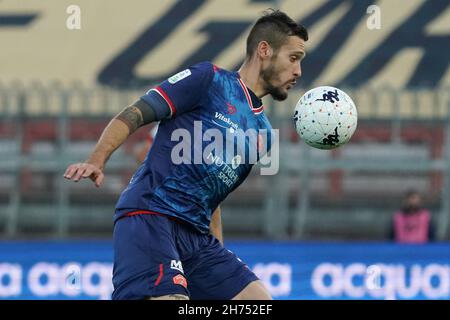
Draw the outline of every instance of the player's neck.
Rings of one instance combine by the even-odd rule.
[[[264,90],[260,78],[260,69],[258,65],[251,61],[246,60],[238,71],[240,77],[246,86],[259,98],[261,98],[267,94]]]

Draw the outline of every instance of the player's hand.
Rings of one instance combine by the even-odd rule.
[[[77,182],[81,179],[90,178],[95,184],[98,188],[103,183],[104,175],[101,169],[94,165],[89,163],[77,163],[69,166],[66,170],[64,174],[64,178]]]

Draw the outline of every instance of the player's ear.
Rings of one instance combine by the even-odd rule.
[[[266,59],[271,57],[273,53],[273,49],[272,48],[268,42],[263,40],[259,42],[257,49],[258,54],[262,59]]]

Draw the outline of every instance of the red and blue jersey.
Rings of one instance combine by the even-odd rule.
[[[223,200],[245,180],[254,164],[269,150],[272,142],[271,125],[264,112],[261,100],[250,90],[244,84],[238,73],[221,69],[208,62],[202,62],[175,75],[154,88],[150,89],[141,99],[157,110],[157,114],[165,116],[160,122],[155,139],[145,161],[135,173],[126,189],[122,193],[116,206],[115,220],[137,211],[148,211],[173,217],[193,226],[202,233],[208,233],[212,213]]]

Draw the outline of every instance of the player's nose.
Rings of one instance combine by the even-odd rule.
[[[293,76],[295,77],[295,79],[301,78],[300,77],[302,73],[301,67],[300,64],[296,64],[296,66],[293,72]]]

